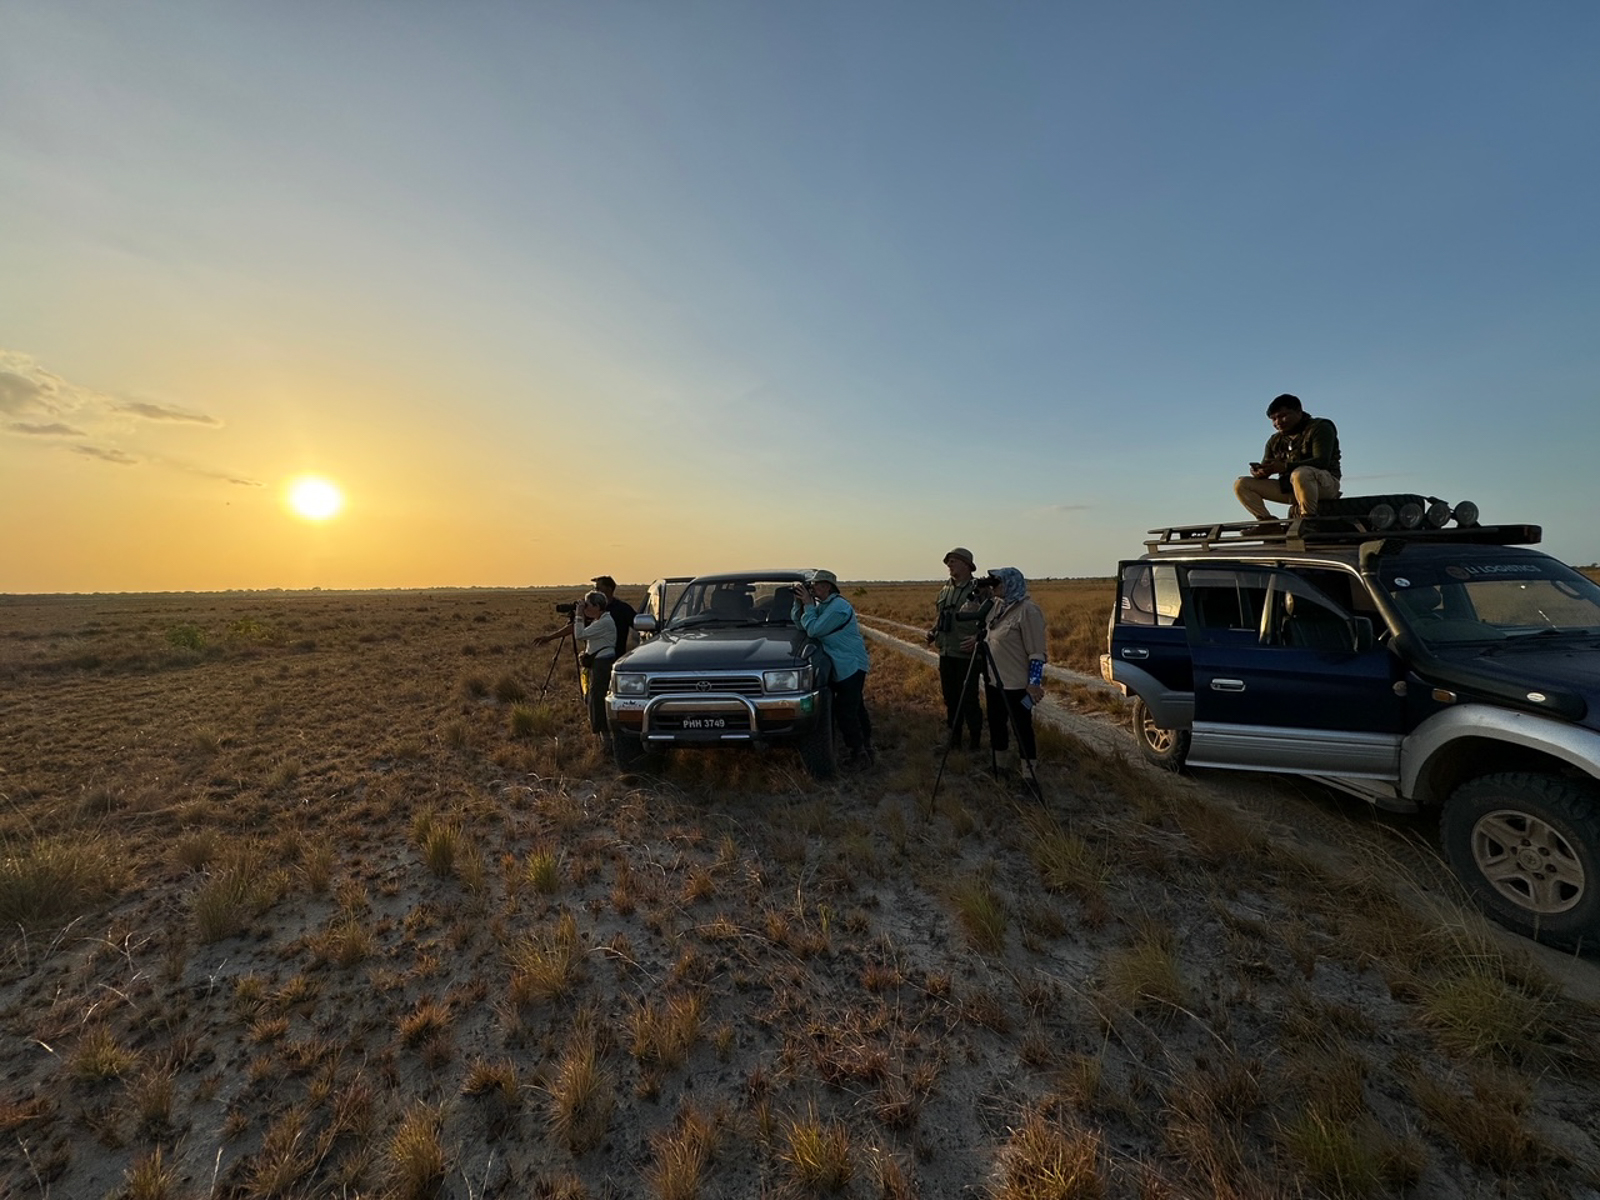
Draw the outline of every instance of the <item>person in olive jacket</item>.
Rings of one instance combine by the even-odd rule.
[[[958,546],[947,553],[943,560],[950,577],[935,598],[935,623],[926,633],[928,643],[936,648],[950,747],[959,744],[962,725],[967,729],[970,750],[980,749],[983,716],[978,694],[979,672],[973,668],[974,641],[986,614],[990,589],[975,578],[976,569],[972,551]]]
[[[1332,421],[1306,413],[1298,396],[1282,393],[1270,403],[1266,411],[1276,430],[1266,443],[1261,462],[1251,463],[1251,475],[1237,478],[1233,489],[1241,504],[1260,521],[1274,520],[1264,502],[1290,503],[1290,516],[1316,517],[1321,501],[1339,498],[1341,486],[1341,464],[1337,429]]]

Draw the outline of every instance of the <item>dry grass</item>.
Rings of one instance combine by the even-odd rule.
[[[118,891],[127,879],[126,861],[115,839],[91,833],[70,838],[20,839],[0,838],[0,925],[31,927],[70,921]]]
[[[581,1154],[597,1145],[608,1127],[616,1099],[614,1078],[602,1065],[594,1033],[580,1029],[573,1034],[556,1068],[554,1078],[549,1088],[551,1124],[558,1137],[576,1154]]]
[[[953,755],[929,812],[942,712],[933,670],[876,648],[869,692],[881,762],[865,775],[819,786],[788,750],[673,753],[647,783],[620,779],[586,728],[566,659],[544,700],[525,695],[549,662],[528,640],[560,593],[1,599],[0,897],[6,916],[0,983],[0,1195],[159,1197],[526,1195],[991,1195],[1224,1196],[1582,1194],[1600,1148],[1581,1120],[1600,1096],[1600,1020],[1467,921],[1400,906],[1387,890],[1399,867],[1333,873],[1210,800],[1218,784],[1162,778],[1054,731],[1043,736],[1047,804],[1019,803],[979,756]],[[1065,662],[1104,631],[1094,584],[1059,584],[1089,609],[1051,616],[1052,660]],[[926,607],[932,587],[904,585],[907,602]],[[897,587],[868,584],[865,611]]]
[[[1102,1168],[1100,1138],[1091,1131],[1064,1129],[1035,1113],[1014,1130],[999,1152],[991,1194],[997,1200],[1097,1200],[1106,1195],[1106,1183]]]
[[[843,1122],[819,1119],[813,1110],[805,1116],[789,1119],[785,1133],[785,1144],[780,1156],[794,1185],[807,1192],[818,1194],[833,1194],[843,1189],[855,1175],[850,1134]]]

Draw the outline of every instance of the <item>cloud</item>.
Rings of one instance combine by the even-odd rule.
[[[138,464],[140,460],[116,448],[91,445],[78,445],[70,448],[75,452],[118,465],[130,466]]]
[[[48,380],[35,378],[10,370],[0,370],[0,412],[16,416],[24,416],[34,414],[55,415],[62,411],[57,392]]]
[[[12,432],[37,436],[70,436],[75,437],[86,436],[85,431],[62,423],[34,424],[19,422],[13,422],[6,427]]]
[[[183,461],[157,458],[152,461],[175,470],[204,478],[217,480],[239,486],[256,488],[266,486],[262,482],[225,471],[199,466]]]
[[[170,469],[243,487],[262,487],[262,483],[234,472],[167,458],[154,449],[136,456],[115,444],[131,431],[129,417],[159,425],[186,424],[220,429],[224,422],[208,414],[165,402],[107,394],[73,383],[47,370],[28,354],[0,347],[0,416],[19,418],[0,426],[0,432],[31,437],[94,438],[90,443],[59,447],[117,466],[145,465]],[[161,436],[152,430],[143,434],[143,440],[154,440]],[[59,418],[71,416],[71,423]]]
[[[191,423],[220,428],[222,422],[206,414],[190,412],[173,406],[144,401],[126,400],[113,404],[111,412],[135,415],[147,420]]]

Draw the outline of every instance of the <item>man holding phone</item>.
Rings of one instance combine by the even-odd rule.
[[[1341,486],[1341,465],[1337,429],[1331,420],[1314,417],[1304,411],[1299,397],[1282,393],[1269,404],[1266,412],[1276,431],[1267,441],[1261,461],[1250,463],[1250,475],[1235,480],[1234,491],[1241,504],[1259,521],[1273,521],[1265,502],[1288,503],[1290,518],[1317,516],[1321,500],[1339,498]]]

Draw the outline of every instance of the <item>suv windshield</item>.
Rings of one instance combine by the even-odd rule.
[[[696,580],[687,586],[674,607],[666,626],[671,628],[712,625],[790,625],[794,598],[792,589],[797,579],[754,578],[744,579]]]
[[[1600,586],[1555,559],[1536,555],[1500,560],[1465,558],[1460,562],[1401,563],[1384,571],[1384,585],[1410,628],[1427,643],[1502,642],[1513,639],[1566,634],[1600,634]]]

